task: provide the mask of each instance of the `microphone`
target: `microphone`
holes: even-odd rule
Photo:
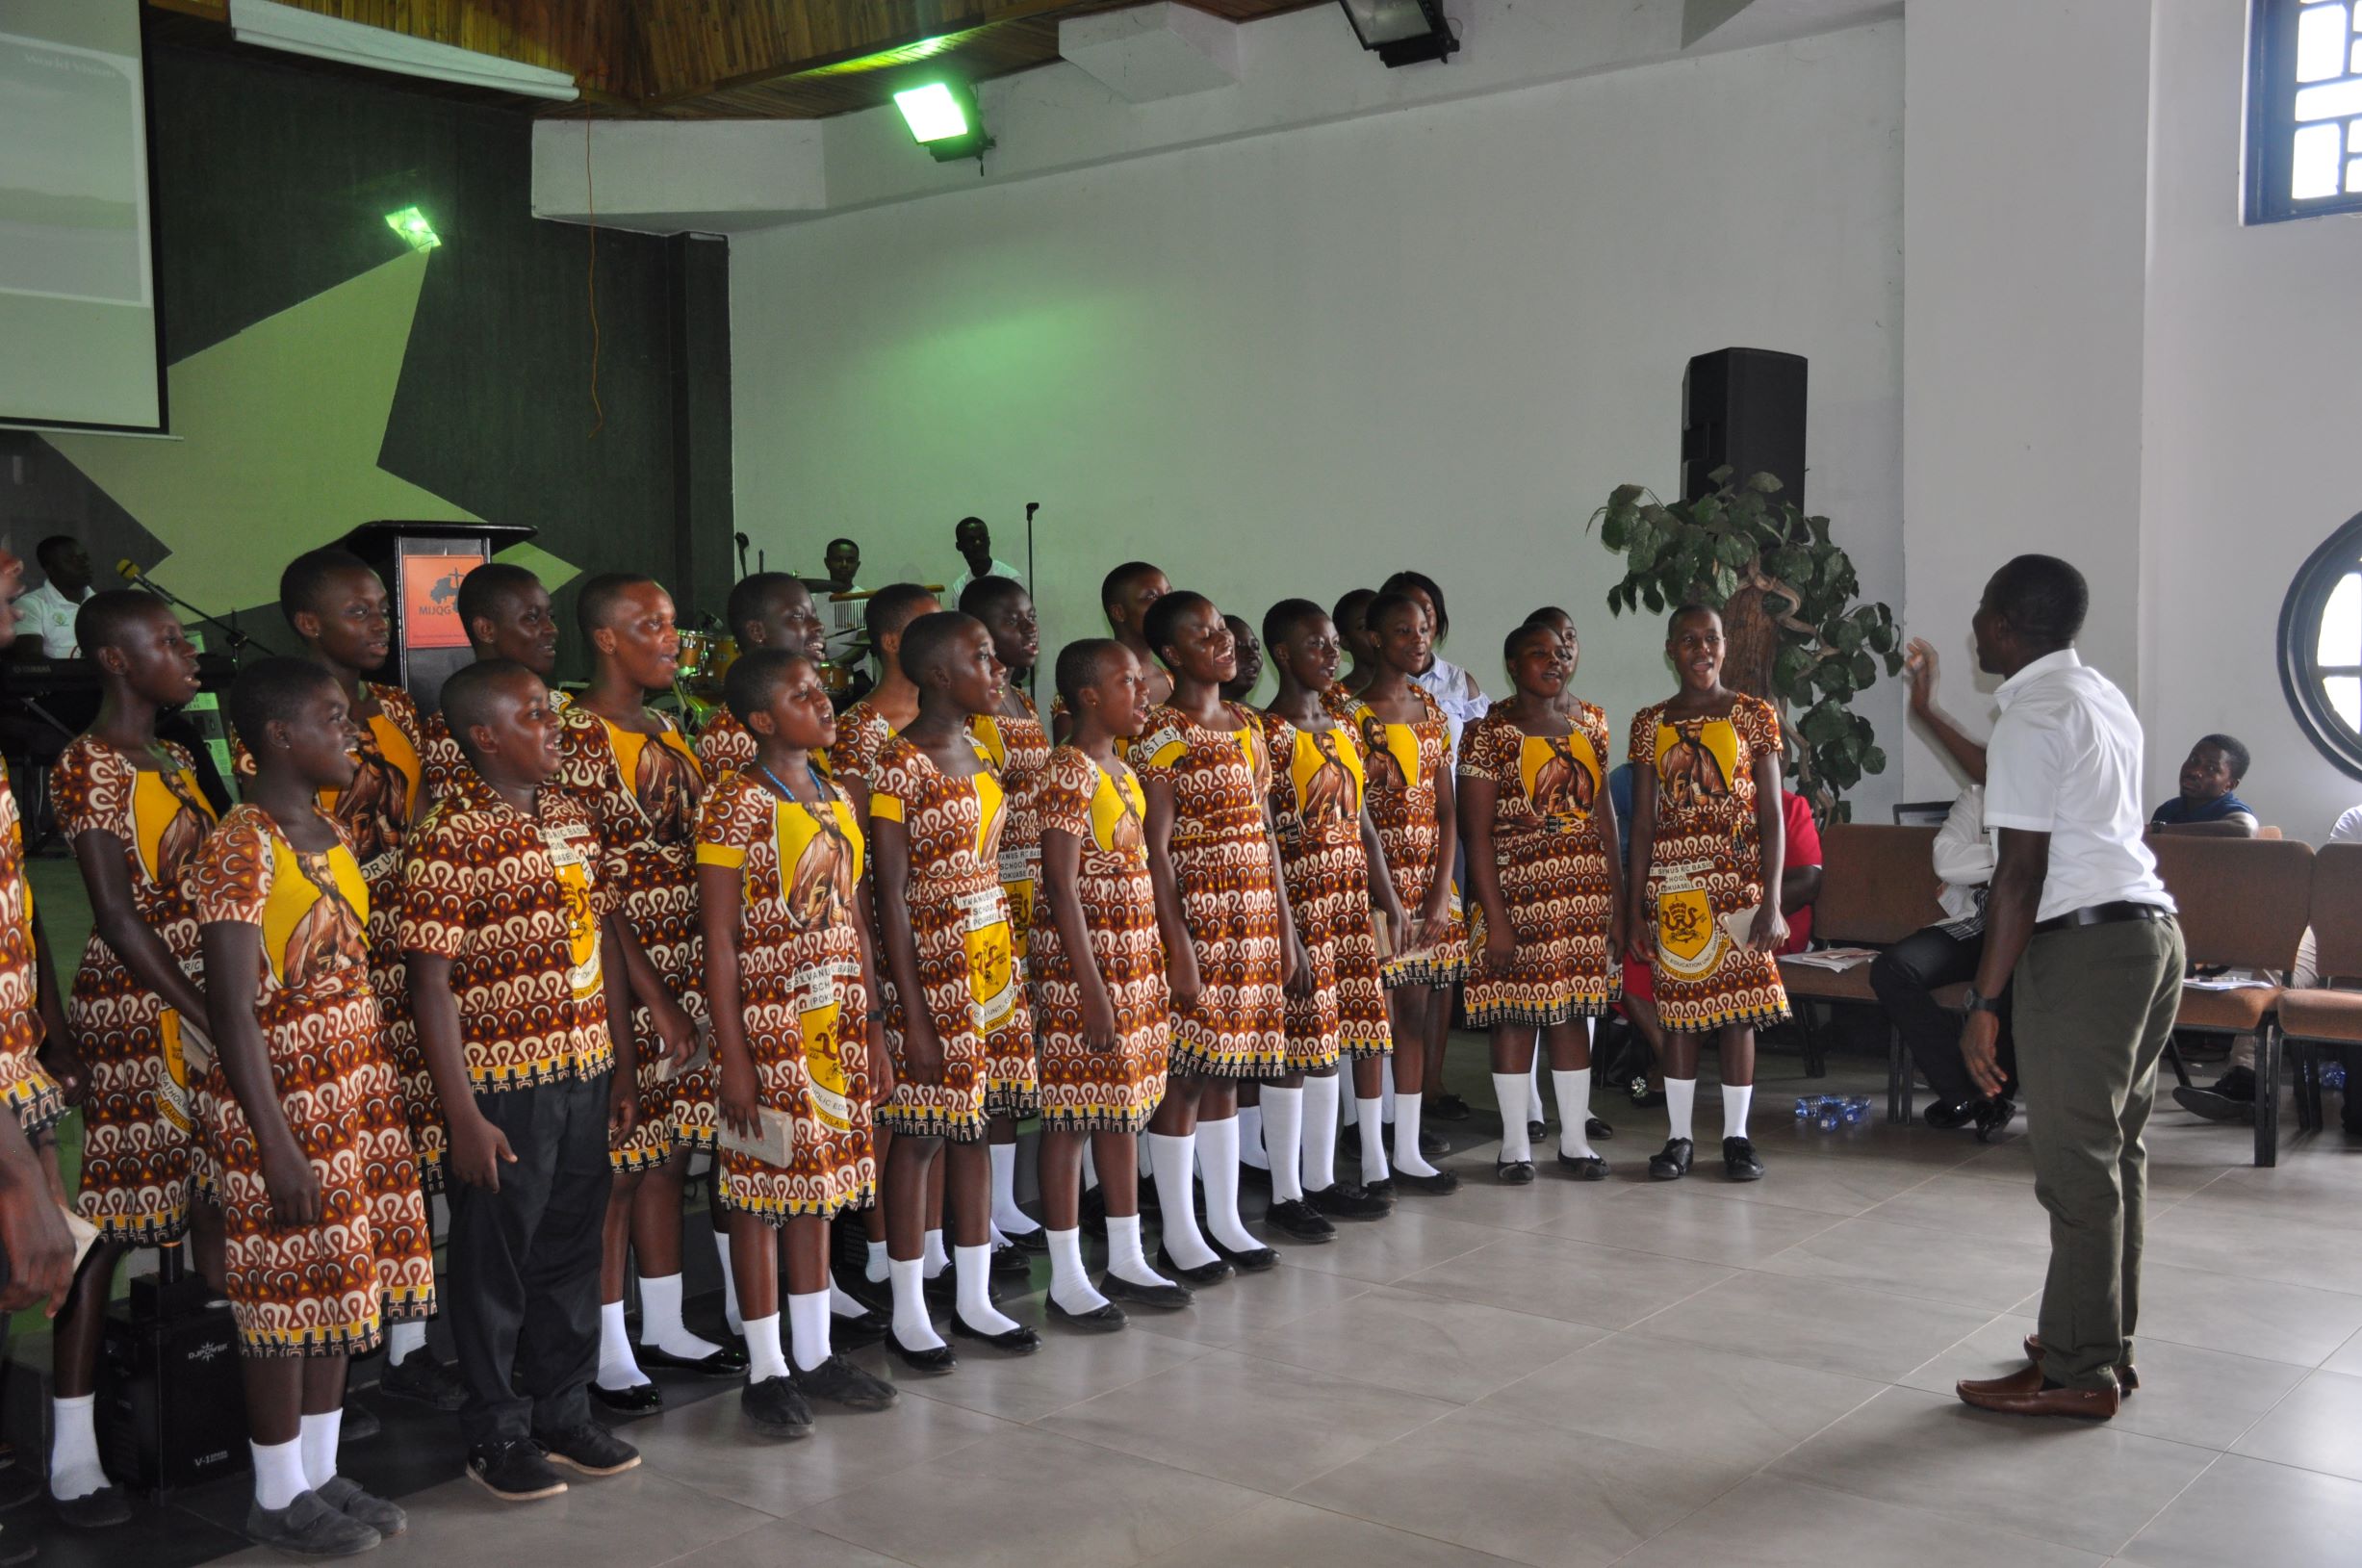
[[[142,569],[130,557],[123,557],[117,561],[116,569],[120,577],[129,581],[137,582],[143,577]]]
[[[1040,509],[1041,503],[1038,501],[1029,501],[1026,505],[1025,512],[1026,520],[1030,526],[1036,512]]]

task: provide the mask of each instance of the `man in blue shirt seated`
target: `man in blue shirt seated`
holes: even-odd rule
[[[2228,734],[2207,734],[2197,741],[2181,768],[2179,796],[2158,807],[2152,814],[2150,832],[2198,835],[2254,837],[2259,832],[2259,820],[2251,809],[2234,793],[2250,763],[2250,754],[2244,744]]]

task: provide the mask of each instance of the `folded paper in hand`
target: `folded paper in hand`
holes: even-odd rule
[[[717,1141],[720,1150],[741,1154],[772,1168],[786,1169],[791,1164],[795,1146],[795,1122],[792,1114],[765,1107],[758,1109],[757,1136],[750,1138],[740,1133],[725,1119],[720,1128]]]

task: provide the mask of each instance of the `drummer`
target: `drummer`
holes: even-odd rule
[[[828,661],[848,668],[858,668],[865,661],[867,651],[863,637],[865,600],[838,597],[824,605],[828,625],[826,647]],[[851,538],[841,537],[830,541],[823,558],[831,596],[860,595],[865,592],[857,581],[861,556],[859,545]]]

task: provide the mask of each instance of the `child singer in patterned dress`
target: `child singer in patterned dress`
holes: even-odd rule
[[[1036,797],[1052,748],[1032,698],[1015,683],[1034,670],[1040,655],[1039,628],[1033,601],[1021,581],[988,576],[971,581],[961,595],[960,610],[982,623],[992,636],[995,654],[1010,676],[997,710],[971,718],[969,731],[1007,793],[1008,823],[1001,847],[1001,880],[1011,905],[1019,965],[1031,985],[1030,942],[1041,866],[1040,833]],[[996,1269],[1014,1274],[1029,1269],[1028,1255],[1048,1250],[1042,1226],[1016,1205],[1017,1120],[1039,1108],[1035,1041],[1026,1039],[1023,1053],[994,1060],[988,1092]]]
[[[1394,951],[1383,971],[1392,1001],[1394,1123],[1392,1177],[1370,1177],[1371,1190],[1391,1196],[1396,1183],[1414,1191],[1445,1195],[1457,1189],[1458,1177],[1432,1166],[1420,1149],[1422,1101],[1430,1064],[1441,1067],[1433,1042],[1449,1035],[1451,986],[1468,973],[1467,938],[1452,880],[1458,843],[1450,722],[1439,704],[1411,678],[1432,666],[1432,629],[1420,602],[1399,592],[1375,594],[1364,615],[1377,657],[1367,683],[1355,697],[1331,686],[1331,711],[1356,728],[1368,761],[1368,808],[1383,846],[1385,865],[1411,926],[1391,933]],[[1366,1127],[1362,1141],[1365,1175],[1371,1170],[1371,1137]]]
[[[55,1333],[50,1488],[61,1516],[84,1529],[121,1523],[131,1511],[101,1467],[94,1423],[94,1388],[103,1315],[119,1261],[130,1247],[172,1247],[193,1231],[206,1278],[220,1281],[220,1225],[197,1147],[183,1031],[205,1020],[197,924],[181,886],[183,874],[216,822],[214,810],[197,789],[193,758],[155,736],[158,712],[186,705],[196,695],[196,655],[170,606],[145,592],[116,590],[91,595],[76,616],[77,644],[101,676],[103,702],[91,728],[66,747],[52,770],[50,785],[61,828],[79,860],[95,921],[66,1005],[84,1088],[79,1212],[99,1229]]]
[[[872,1105],[890,1086],[883,1031],[874,1012],[875,966],[859,889],[865,876],[863,833],[851,806],[812,764],[834,735],[834,715],[815,664],[804,652],[760,648],[741,655],[725,677],[725,701],[757,749],[747,767],[728,772],[705,797],[697,854],[706,982],[719,1064],[718,1112],[725,1131],[757,1139],[768,1121],[791,1134],[784,1165],[723,1144],[720,1177],[750,1364],[742,1406],[752,1426],[773,1436],[800,1436],[811,1428],[810,1397],[866,1410],[886,1408],[896,1393],[832,1349],[830,1221],[873,1196]],[[786,1278],[787,1347],[782,1345],[780,1283]]]
[[[1004,679],[988,631],[971,618],[953,612],[920,617],[902,633],[901,666],[921,692],[917,717],[882,746],[870,777],[870,831],[875,856],[875,896],[885,960],[884,1011],[897,1085],[877,1115],[894,1133],[885,1200],[893,1302],[888,1347],[916,1372],[949,1372],[958,1359],[932,1327],[922,1285],[925,1201],[930,1172],[943,1143],[949,1144],[946,1201],[952,1221],[957,1292],[952,1331],[1016,1354],[1040,1349],[1039,1334],[1001,1313],[989,1297],[989,1171],[986,1146],[989,1064],[1034,1032],[1014,951],[1014,934],[998,861],[1007,810],[1001,786],[968,734],[969,720],[999,706]]]
[[[1745,1130],[1753,1088],[1756,1028],[1790,1016],[1775,956],[1787,932],[1780,909],[1785,848],[1780,784],[1780,725],[1771,705],[1731,690],[1721,683],[1725,638],[1717,611],[1686,604],[1671,615],[1666,650],[1682,685],[1673,699],[1638,712],[1631,725],[1630,758],[1635,767],[1627,940],[1653,964],[1656,1006],[1668,1042],[1664,1067],[1671,1137],[1650,1165],[1651,1176],[1667,1181],[1686,1175],[1693,1158],[1692,1121],[1699,1054],[1709,1036],[1718,1041],[1723,1087],[1725,1174],[1733,1181],[1759,1180],[1764,1171]]]
[[[1234,642],[1216,606],[1201,594],[1179,590],[1157,600],[1145,616],[1145,634],[1172,678],[1172,701],[1150,711],[1142,736],[1129,748],[1147,796],[1147,848],[1162,927],[1190,935],[1168,953],[1173,1021],[1168,1092],[1148,1134],[1163,1232],[1158,1266],[1194,1286],[1273,1267],[1277,1258],[1240,1221],[1237,1090],[1241,1080],[1277,1078],[1288,1070],[1285,988],[1304,963],[1288,908],[1270,816],[1271,733],[1245,707],[1220,700],[1220,685],[1236,673]],[[1206,1234],[1194,1223],[1192,1157],[1203,1172]],[[1272,1164],[1297,1157],[1297,1150],[1273,1148]]]
[[[1041,1192],[1053,1272],[1048,1299],[1051,1318],[1092,1332],[1123,1326],[1122,1302],[1163,1308],[1186,1306],[1193,1295],[1147,1265],[1141,1242],[1137,1139],[1164,1095],[1170,1033],[1164,952],[1188,935],[1160,929],[1144,840],[1146,799],[1137,775],[1119,756],[1119,743],[1140,733],[1149,715],[1144,675],[1131,651],[1112,639],[1087,639],[1066,645],[1058,661],[1058,685],[1072,725],[1070,741],[1052,754],[1040,786],[1044,896],[1033,938],[1032,965],[1041,1092]],[[1094,1287],[1084,1272],[1079,1229],[1085,1152],[1094,1155],[1105,1209],[1110,1266]]]
[[[256,1488],[245,1529],[256,1540],[302,1555],[339,1555],[366,1550],[407,1527],[402,1511],[336,1474],[347,1360],[378,1347],[386,1321],[424,1318],[435,1302],[431,1242],[398,1077],[384,1047],[366,936],[372,893],[346,830],[317,807],[321,794],[355,790],[357,728],[341,682],[313,661],[271,658],[247,666],[231,694],[232,719],[254,765],[245,803],[228,814],[200,848],[186,882],[200,928],[210,1031],[218,1052],[199,1099],[225,1224],[227,1289],[240,1335]]]
[[[1477,917],[1470,936],[1476,967],[1468,984],[1465,1009],[1471,1025],[1492,1029],[1492,1069],[1504,1126],[1497,1177],[1520,1185],[1533,1180],[1528,1120],[1536,1034],[1547,1043],[1563,1118],[1556,1163],[1579,1180],[1604,1180],[1607,1168],[1590,1147],[1582,1121],[1589,1099],[1588,1021],[1611,1006],[1617,994],[1616,959],[1623,924],[1617,833],[1604,776],[1610,746],[1605,714],[1591,704],[1562,709],[1571,645],[1548,625],[1528,623],[1510,633],[1503,659],[1516,691],[1465,733],[1459,770],[1459,807]]]
[[[1351,1063],[1356,1102],[1371,1108],[1371,1147],[1383,1159],[1375,1130],[1392,1037],[1372,913],[1399,930],[1407,922],[1390,877],[1372,877],[1372,866],[1383,867],[1382,847],[1367,810],[1367,762],[1355,732],[1322,706],[1322,694],[1335,684],[1343,646],[1330,617],[1309,600],[1286,600],[1266,612],[1262,636],[1279,686],[1268,711],[1274,724],[1271,802],[1288,898],[1314,979],[1289,995],[1287,1023],[1292,1067],[1301,1067],[1301,1192],[1294,1190],[1297,1174],[1274,1166],[1271,1221],[1301,1239],[1332,1232],[1332,1219],[1372,1220],[1389,1213],[1391,1201],[1335,1178],[1334,1158],[1339,1120],[1339,1056]],[[1283,1087],[1265,1090],[1265,1118],[1296,1113]],[[1295,739],[1289,756],[1277,751],[1280,723],[1292,728]]]

